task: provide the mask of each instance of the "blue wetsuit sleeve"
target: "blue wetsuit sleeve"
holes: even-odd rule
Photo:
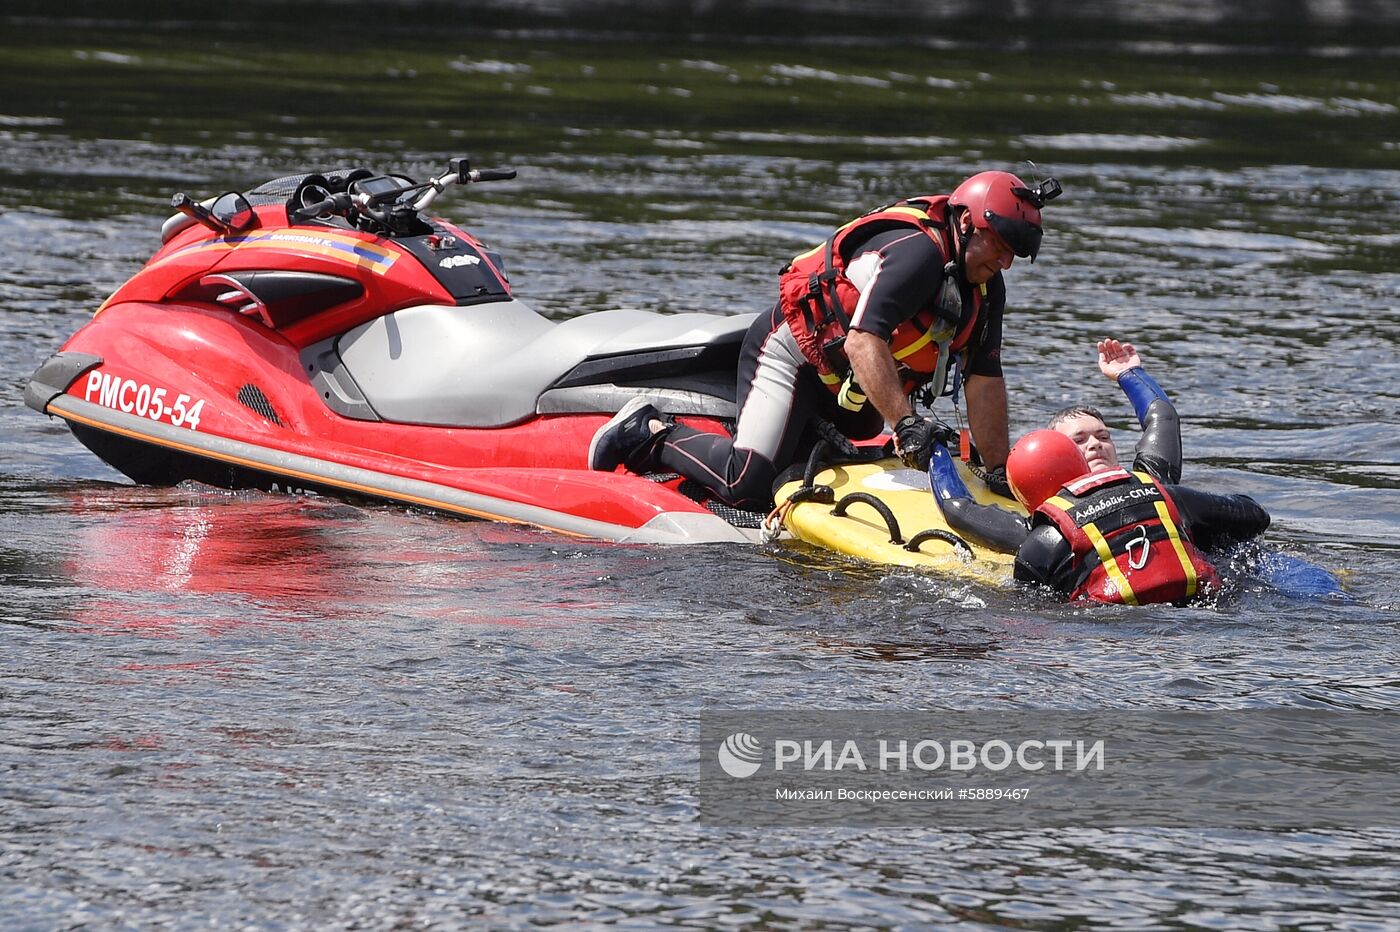
[[[1143,432],[1137,445],[1133,469],[1148,472],[1161,481],[1175,483],[1181,481],[1182,453],[1179,418],[1173,405],[1163,389],[1140,365],[1121,373],[1117,381],[1132,405]]]
[[[1153,401],[1160,400],[1170,404],[1170,400],[1163,389],[1140,365],[1126,371],[1118,377],[1117,382],[1132,404],[1140,425],[1145,426],[1148,411]]]
[[[940,503],[959,498],[971,498],[971,494],[957,471],[956,466],[951,455],[943,444],[935,443],[932,448],[930,463],[930,482],[936,498]]]
[[[1003,553],[1015,553],[1030,532],[1028,522],[1018,514],[994,505],[983,505],[974,500],[956,469],[952,456],[941,443],[934,443],[932,450],[929,473],[931,486],[949,527],[971,541],[990,550]]]

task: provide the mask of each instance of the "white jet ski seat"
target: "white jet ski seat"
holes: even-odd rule
[[[555,323],[517,299],[462,306],[416,306],[396,311],[348,331],[334,342],[339,361],[375,414],[384,421],[479,428],[508,426],[541,413],[590,412],[611,413],[638,393],[658,397],[667,413],[733,417],[733,394],[739,348],[754,314],[728,316],[694,313],[665,315],[637,310],[603,310]]]

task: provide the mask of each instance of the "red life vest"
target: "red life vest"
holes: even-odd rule
[[[1218,579],[1214,568],[1183,532],[1175,503],[1156,479],[1144,472],[1133,473],[1121,468],[1085,476],[1068,483],[1036,510],[1032,524],[1053,523],[1069,543],[1074,554],[1075,586],[1069,598],[1121,604],[1182,603],[1216,588]]]
[[[874,210],[840,227],[823,243],[795,257],[782,270],[780,280],[780,306],[802,352],[831,391],[838,393],[851,368],[842,348],[850,323],[850,313],[859,303],[860,293],[845,273],[848,260],[844,246],[857,233],[857,242],[889,229],[917,229],[933,239],[945,264],[945,275],[959,275],[957,267],[950,268],[954,247],[947,237],[947,196],[927,196],[902,200]],[[958,310],[931,306],[923,308],[895,328],[889,344],[908,391],[934,377],[940,370],[940,343],[948,346],[950,353],[962,350],[970,340],[988,289],[985,283],[973,290],[973,309],[959,329]]]

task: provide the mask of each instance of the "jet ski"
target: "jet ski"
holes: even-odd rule
[[[754,315],[660,314],[623,308],[555,322],[514,295],[501,256],[470,233],[427,212],[448,188],[515,178],[514,169],[475,169],[462,157],[425,183],[361,167],[307,172],[202,201],[177,193],[156,254],[97,309],[95,316],[35,371],[24,396],[29,407],[59,418],[98,457],[139,484],[170,485],[192,480],[216,486],[385,500],[466,516],[528,524],[566,534],[620,541],[678,543],[756,540],[761,517],[719,504],[676,477],[589,471],[586,453],[595,431],[634,397],[656,398],[665,411],[701,429],[723,432],[734,417],[734,376],[743,335]]]

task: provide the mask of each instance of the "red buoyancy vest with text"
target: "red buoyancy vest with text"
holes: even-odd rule
[[[822,244],[794,258],[780,273],[780,306],[803,354],[833,392],[837,392],[850,367],[842,348],[850,322],[849,316],[860,300],[860,292],[846,274],[847,255],[843,245],[856,234],[859,242],[887,229],[914,228],[931,237],[947,266],[953,248],[946,231],[947,195],[905,199],[872,211],[840,227]],[[906,371],[906,390],[927,380],[938,371],[940,347],[958,321],[946,321],[935,306],[923,308],[895,328],[889,344],[896,363]],[[973,309],[948,344],[950,353],[962,350],[970,340],[986,293],[986,285],[973,289]]]
[[[1121,468],[1082,477],[1069,483],[1036,510],[1032,523],[1053,522],[1073,549],[1076,584],[1069,598],[1122,604],[1183,603],[1218,586],[1217,572],[1185,534],[1174,501],[1158,481],[1145,472],[1130,472]]]

